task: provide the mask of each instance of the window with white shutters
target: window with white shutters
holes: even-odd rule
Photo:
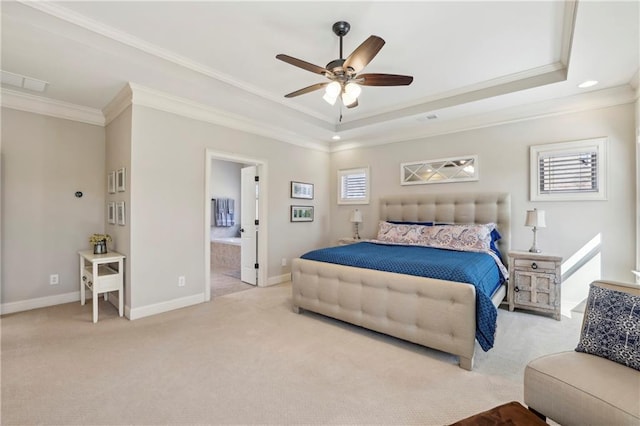
[[[531,201],[557,200],[606,200],[606,138],[588,140],[536,146],[531,146]]]
[[[369,170],[368,166],[363,168],[359,168],[340,170],[338,172],[338,204],[369,204]]]

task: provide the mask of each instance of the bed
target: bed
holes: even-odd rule
[[[457,355],[460,367],[470,371],[473,367],[477,327],[476,315],[478,310],[476,288],[466,283],[397,273],[297,258],[292,261],[292,305],[295,312],[307,310],[431,348]],[[506,193],[453,193],[387,197],[379,200],[379,220],[388,221],[475,224],[495,223],[502,237],[497,243],[503,265],[507,264],[506,255],[510,246],[510,196]],[[501,284],[488,298],[496,308],[502,301],[506,293],[505,284]]]

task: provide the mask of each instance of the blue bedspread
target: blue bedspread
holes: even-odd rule
[[[309,252],[300,257],[305,259],[383,271],[468,283],[476,286],[476,338],[483,350],[487,351],[493,347],[496,327],[497,311],[490,298],[493,293],[504,280],[494,260],[490,255],[483,253],[457,251],[418,246],[389,245],[364,242],[355,244],[321,249]]]

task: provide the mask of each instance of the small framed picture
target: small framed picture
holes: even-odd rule
[[[302,199],[314,199],[314,185],[309,183],[305,183],[293,181],[291,181],[291,198]]]
[[[126,179],[125,172],[125,168],[122,168],[117,170],[116,179],[117,192],[124,192],[125,190],[125,183]]]
[[[117,224],[123,226],[126,224],[125,213],[125,201],[121,201],[116,203],[116,214]]]
[[[314,206],[298,206],[292,205],[290,212],[290,222],[310,222],[314,220]]]
[[[116,172],[111,170],[108,174],[107,181],[108,193],[112,193],[111,194],[116,192]]]
[[[116,224],[116,206],[115,202],[108,202],[107,205],[107,220],[109,224]]]

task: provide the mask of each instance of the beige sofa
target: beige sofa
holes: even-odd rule
[[[547,417],[564,426],[577,425],[640,425],[640,371],[598,356],[574,351],[569,351],[543,356],[530,362],[525,369],[524,378],[524,401],[530,409],[542,417]],[[640,296],[640,286],[606,281],[597,281],[591,284]]]

